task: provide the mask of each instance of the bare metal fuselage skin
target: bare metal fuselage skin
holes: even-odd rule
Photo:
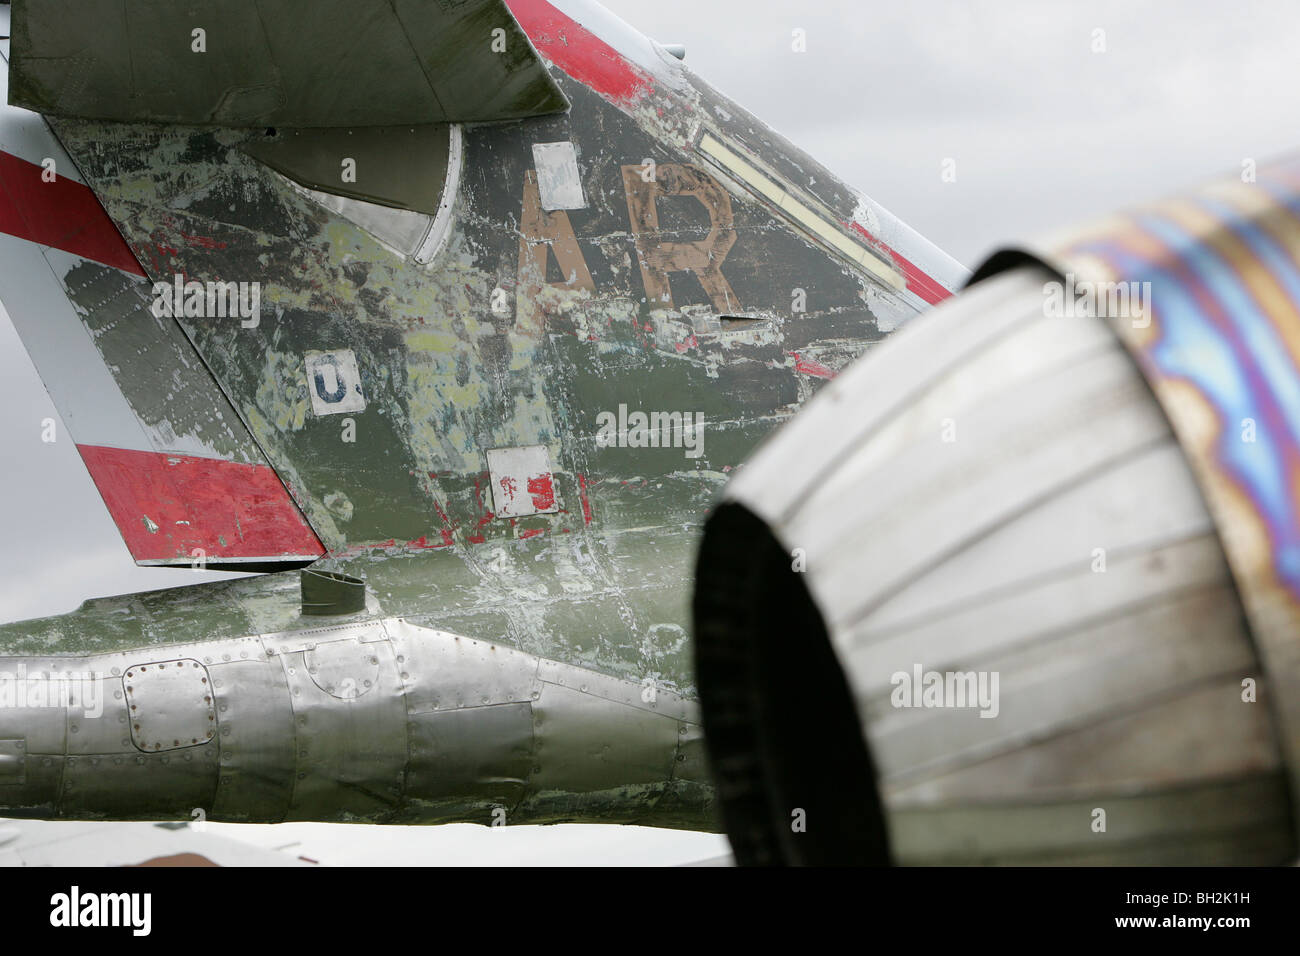
[[[728,473],[829,376],[927,303],[905,281],[885,282],[845,252],[855,224],[894,229],[828,172],[667,58],[639,89],[596,89],[552,63],[549,72],[572,105],[566,114],[457,128],[439,140],[444,235],[427,234],[405,249],[398,234],[322,204],[310,181],[290,181],[298,157],[286,131],[52,118],[49,126],[143,267],[143,279],[86,260],[67,296],[93,320],[110,300],[174,278],[260,282],[263,310],[254,328],[233,319],[173,317],[254,446],[280,477],[324,551],[319,565],[366,581],[367,609],[338,619],[302,616],[297,571],[92,601],[70,615],[0,626],[0,673],[22,675],[21,694],[0,707],[0,815],[117,820],[192,817],[234,821],[495,822],[624,822],[703,829],[715,827],[690,666],[688,593],[699,527]],[[119,387],[142,420],[157,426],[192,412],[183,393],[164,403],[147,394],[153,355],[119,322],[100,330]],[[353,358],[364,405],[343,415],[320,414],[305,356],[345,351]],[[545,449],[546,484],[513,509],[488,451]],[[636,412],[690,413],[701,427],[670,442],[601,431],[602,421]],[[578,166],[578,195],[555,209],[568,167],[535,146],[569,143]],[[527,2],[514,11],[544,57],[551,39]],[[181,536],[157,563],[191,565],[191,543]],[[910,257],[944,263],[949,286],[958,269],[917,239]],[[51,700],[46,690],[88,681],[74,705]],[[402,175],[403,156],[369,134]]]
[[[634,683],[490,643],[421,627],[396,618],[373,618],[355,623],[78,657],[30,658],[4,664],[28,679],[5,710],[7,745],[6,814],[125,819],[188,817],[198,809],[209,819],[239,821],[527,822],[652,820],[666,826],[703,827],[711,793],[704,772],[695,706],[669,690],[648,694]],[[76,704],[60,707],[43,696],[55,687]]]

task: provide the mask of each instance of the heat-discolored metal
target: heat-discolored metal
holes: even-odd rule
[[[1177,433],[1214,516],[1274,692],[1267,699],[1278,718],[1290,773],[1293,804],[1300,815],[1300,693],[1300,568],[1300,160],[1293,158],[1208,186],[1191,195],[1121,214],[1056,239],[1044,254],[1079,289],[1088,282],[1099,314],[1106,315],[1133,355]],[[1129,308],[1115,308],[1121,291]]]

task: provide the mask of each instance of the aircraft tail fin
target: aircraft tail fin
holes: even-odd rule
[[[227,567],[234,569],[278,568],[312,561],[325,550],[175,319],[152,315],[149,284],[139,263],[40,116],[9,105],[0,107],[0,298],[137,564]],[[46,440],[60,440],[57,423],[45,422]]]

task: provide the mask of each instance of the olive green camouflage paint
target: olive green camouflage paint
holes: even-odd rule
[[[427,628],[535,658],[535,668],[569,666],[617,680],[609,700],[644,687],[684,707],[672,734],[695,740],[688,599],[699,528],[727,476],[776,425],[793,415],[821,382],[914,312],[914,305],[828,251],[710,166],[690,147],[701,128],[748,148],[847,223],[857,201],[834,177],[693,77],[687,91],[659,91],[647,102],[620,109],[557,70],[553,77],[573,106],[567,114],[461,129],[460,183],[439,252],[427,267],[402,255],[254,157],[273,154],[292,132],[58,118],[52,126],[152,279],[261,283],[262,315],[253,329],[234,319],[177,318],[178,324],[329,552],[317,566],[364,579],[368,607],[340,624]],[[534,709],[529,755],[515,790],[432,805],[403,798],[294,804],[295,797],[225,808],[230,819],[320,818],[415,822],[484,818],[485,809],[508,799],[535,821],[616,819],[672,826],[713,827],[711,800],[702,765],[685,781],[666,764],[662,782],[611,787],[578,737],[547,736]],[[243,641],[275,634],[304,632],[322,619],[301,617],[296,572],[86,602],[72,614],[0,627],[0,655],[119,655],[131,648],[163,661],[182,643]],[[486,450],[541,445],[550,457],[555,511],[510,518],[496,516]],[[598,442],[599,416],[621,408],[702,415],[702,452]],[[355,354],[365,408],[337,416],[314,414],[305,355],[344,349]],[[532,145],[573,143],[585,207],[538,211]],[[655,161],[655,232],[636,232],[646,158]],[[362,167],[343,193],[364,196],[366,176],[403,175],[412,151],[395,150],[388,173]],[[122,815],[123,802],[109,799],[100,809],[38,808],[34,814]],[[127,349],[119,361],[146,377],[161,359]],[[675,268],[711,242],[710,275]],[[672,301],[648,301],[644,282],[664,271]],[[547,752],[567,769],[551,792],[542,743],[559,740]],[[598,726],[614,712],[569,710]],[[651,744],[630,724],[629,750]],[[165,815],[180,806],[174,799],[147,812]],[[665,759],[686,759],[671,739]],[[368,745],[345,735],[333,748]]]

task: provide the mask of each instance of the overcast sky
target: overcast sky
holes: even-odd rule
[[[994,248],[1240,169],[1242,158],[1263,159],[1300,148],[1300,3],[1288,0],[1255,3],[1214,0],[1114,0],[1103,2],[927,0],[766,2],[762,0],[608,0],[605,5],[660,42],[683,42],[692,69],[972,269]],[[806,32],[807,53],[791,52],[791,31],[799,27]],[[956,161],[956,182],[944,183],[939,174],[945,157]],[[1097,29],[1104,30],[1105,53],[1091,52]]]
[[[1242,159],[1264,160],[1300,146],[1300,3],[1191,0],[1055,3],[1041,0],[864,2],[841,0],[608,0],[607,6],[658,41],[685,43],[691,68],[971,268],[995,248],[1241,168]],[[0,486],[5,504],[0,526],[0,621],[70,611],[86,597],[195,582],[194,572],[135,568],[70,440],[42,444],[40,422],[56,413],[6,317],[0,318]],[[644,846],[707,855],[717,847],[690,834],[647,835]],[[520,839],[521,857],[554,858],[553,840],[535,852]],[[568,846],[592,847],[603,838],[584,827]],[[806,34],[807,53],[792,52],[791,35],[796,27]],[[669,859],[664,855],[628,848],[625,859]],[[955,160],[956,182],[940,178],[945,159]],[[1105,52],[1093,52],[1101,30]]]

